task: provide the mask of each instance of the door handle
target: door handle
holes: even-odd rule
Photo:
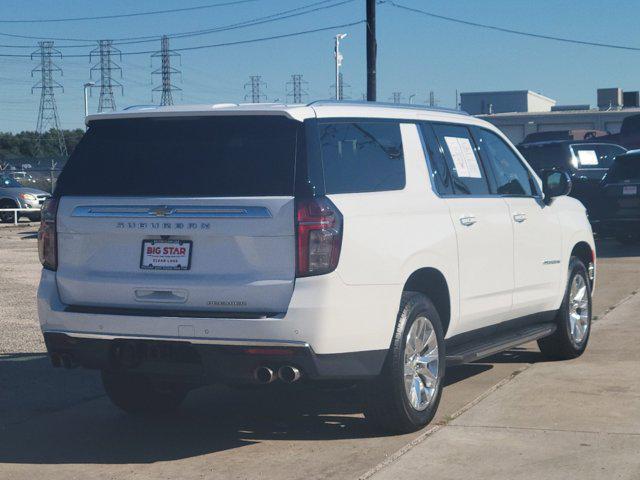
[[[513,217],[514,221],[520,223],[524,222],[527,218],[526,214],[522,213],[517,213],[513,215]]]
[[[471,226],[477,222],[476,217],[471,215],[466,215],[468,216],[463,216],[459,219],[461,224],[465,226]]]

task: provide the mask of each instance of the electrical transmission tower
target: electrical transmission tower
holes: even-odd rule
[[[289,91],[287,94],[287,98],[292,98],[294,104],[298,104],[303,103],[303,97],[308,95],[308,93],[304,87],[309,83],[303,80],[303,75],[299,74],[293,74],[291,77],[291,81],[287,82],[287,88]]]
[[[430,107],[437,107],[439,103],[439,101],[440,100],[436,99],[435,94],[433,90],[432,89],[429,93],[429,98],[427,102]]]
[[[55,89],[59,89],[64,92],[62,85],[53,79],[53,72],[63,74],[62,70],[52,61],[53,54],[62,58],[61,52],[53,48],[54,41],[38,41],[39,48],[30,55],[32,59],[37,55],[41,63],[31,71],[32,78],[35,73],[40,73],[41,79],[32,88],[32,94],[36,89],[41,91],[38,117],[36,131],[38,135],[38,149],[42,155],[44,151],[42,143],[44,135],[52,130],[56,136],[61,157],[62,156],[67,156],[67,149],[63,134],[60,129],[60,125],[55,98]]]
[[[93,87],[100,88],[100,94],[98,106],[98,113],[107,110],[116,111],[116,105],[113,92],[113,87],[119,87],[122,95],[124,92],[123,85],[119,82],[113,79],[113,72],[118,70],[122,79],[122,68],[111,58],[117,54],[121,60],[121,52],[117,48],[113,47],[113,40],[101,40],[97,42],[99,46],[90,52],[90,62],[95,55],[99,55],[99,62],[90,68],[90,76],[93,81],[94,72],[100,71],[100,78]]]
[[[258,75],[252,75],[249,82],[244,85],[245,91],[249,86],[250,92],[245,95],[245,100],[250,98],[252,103],[259,103],[263,100],[266,100],[266,95],[261,93],[262,87],[266,87],[266,83],[262,81],[262,77]]]
[[[401,103],[402,93],[400,92],[393,92],[392,95],[391,99],[394,104],[398,104]]]
[[[339,88],[338,95],[336,95],[336,85],[332,84],[330,87],[330,94],[331,96],[340,100],[350,99],[352,97],[345,95],[344,91],[352,86],[346,83],[343,78],[343,74],[341,72],[338,74],[338,78]]]
[[[153,71],[152,75],[161,74],[162,83],[163,84],[152,89],[152,102],[153,100],[153,92],[162,91],[160,105],[162,106],[169,105],[173,105],[173,100],[172,91],[182,91],[182,89],[176,86],[171,83],[171,74],[182,74],[181,71],[171,66],[171,57],[179,57],[180,59],[181,55],[169,49],[169,36],[163,35],[161,39],[161,50],[151,55],[153,61],[154,57],[161,57],[161,67]]]

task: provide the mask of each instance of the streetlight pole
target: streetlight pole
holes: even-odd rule
[[[340,78],[340,68],[342,64],[343,57],[340,51],[340,40],[341,40],[347,37],[347,33],[342,33],[335,36],[335,49],[334,53],[335,59],[335,78],[336,92],[335,96],[336,100],[342,100],[341,95],[340,89],[341,85]]]
[[[84,112],[85,118],[87,117],[89,112],[88,97],[88,91],[91,87],[95,86],[95,82],[88,82],[84,84]],[[86,130],[86,125],[85,128]]]

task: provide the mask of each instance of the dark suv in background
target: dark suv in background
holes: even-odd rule
[[[604,233],[613,235],[622,243],[635,243],[640,241],[640,150],[634,150],[617,157],[604,178],[601,184],[603,211],[600,220],[600,230]]]
[[[523,143],[517,147],[531,166],[538,174],[544,170],[561,170],[566,171],[570,174],[573,184],[571,195],[581,201],[585,206],[595,230],[598,230],[598,224],[601,217],[607,214],[600,187],[600,183],[613,163],[616,156],[626,153],[626,149],[619,145],[594,141],[588,142],[570,141],[551,141]]]

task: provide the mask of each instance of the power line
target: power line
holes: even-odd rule
[[[252,2],[259,1],[257,0],[236,0],[225,2],[205,5],[172,9],[141,12],[88,17],[78,17],[47,19],[22,19],[0,20],[0,23],[40,23],[65,22],[95,20],[122,18],[172,13],[173,13],[206,9]]]
[[[567,43],[617,49],[632,51],[640,51],[640,47],[634,47],[622,45],[587,41],[580,40],[528,32],[491,25],[468,21],[452,17],[445,16],[419,9],[405,6],[397,3],[391,0],[387,0],[387,3],[393,7],[425,15],[433,18],[480,28],[488,29],[496,31],[530,37],[556,41]]]
[[[175,49],[172,51],[178,52],[239,45],[255,43],[266,41],[292,37],[321,32],[334,29],[352,27],[366,22],[365,19],[348,23],[290,33],[237,41],[200,45]],[[144,51],[121,52],[121,56],[138,55],[146,55],[154,53],[154,50],[146,50]],[[29,55],[21,54],[0,54],[0,58],[29,58]],[[70,55],[65,55],[65,58],[87,58],[91,55],[83,54],[74,54]]]
[[[161,67],[153,71],[151,75],[160,74],[161,76],[162,84],[159,86],[152,89],[152,97],[154,92],[161,91],[161,97],[160,106],[173,105],[173,100],[172,91],[181,91],[182,89],[176,86],[171,83],[171,74],[181,74],[181,71],[171,66],[171,57],[180,57],[180,54],[173,52],[169,47],[169,39],[167,36],[163,36],[161,40],[161,50],[152,55],[152,59],[159,57],[161,58]]]
[[[62,57],[61,53],[57,50],[53,48],[54,42],[50,41],[40,41],[38,50],[32,53],[32,59],[35,54],[40,58],[40,64],[31,71],[31,76],[35,73],[39,73],[41,78],[32,88],[32,92],[39,89],[41,93],[36,131],[40,139],[52,129],[57,140],[60,153],[63,156],[67,156],[67,150],[63,135],[60,129],[59,118],[55,98],[55,90],[59,89],[63,91],[62,85],[53,79],[53,72],[62,74],[62,70],[51,60],[53,55]],[[38,149],[42,154],[44,149],[39,138],[38,143]]]
[[[203,35],[253,26],[291,18],[343,5],[356,0],[343,0],[331,5],[325,5],[327,3],[335,2],[337,0],[322,0],[299,7],[278,12],[268,15],[226,25],[192,31],[172,33],[166,35],[171,38],[186,38],[194,36]],[[52,40],[87,42],[93,42],[89,44],[69,45],[58,45],[58,48],[82,48],[90,46],[97,40],[89,39],[78,39],[47,37],[42,37],[7,34],[0,32],[0,35],[16,36],[22,38],[41,40],[47,39]],[[146,35],[148,36],[128,37],[114,39],[114,45],[121,45],[154,42],[161,38],[161,35]],[[8,45],[0,44],[0,47],[11,48],[32,48],[32,45]],[[319,5],[324,5],[316,8],[311,8]]]

